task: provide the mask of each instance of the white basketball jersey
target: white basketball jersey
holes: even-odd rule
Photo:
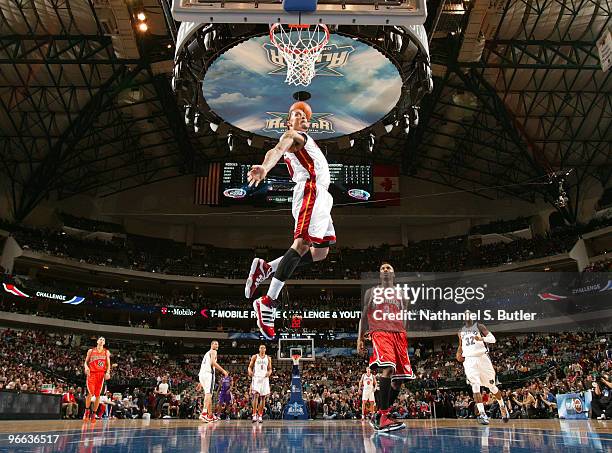
[[[257,354],[255,363],[254,368],[254,377],[263,377],[267,374],[268,366],[268,357],[267,355],[262,358],[259,354]]]
[[[213,371],[211,364],[211,352],[213,351],[208,351],[205,355],[202,361],[200,370],[200,374],[207,373],[212,373]]]
[[[374,375],[370,374],[369,377],[365,372],[362,376],[363,384],[363,393],[366,393],[374,390]]]
[[[284,160],[293,181],[297,183],[309,180],[315,181],[318,186],[323,186],[326,190],[330,183],[329,165],[323,153],[312,138],[303,132],[299,133],[307,138],[304,147],[300,150],[293,153],[289,152],[284,153]]]
[[[476,322],[469,327],[463,326],[460,332],[460,334],[462,345],[462,353],[463,357],[476,357],[488,353],[487,345],[482,340],[478,341],[474,338],[477,336],[483,336],[479,330]]]

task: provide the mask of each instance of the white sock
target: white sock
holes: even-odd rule
[[[482,403],[476,403],[477,409],[478,407],[479,415],[481,416],[485,416],[486,418],[486,413],[484,408],[484,404]]]
[[[500,411],[501,409],[502,413],[505,408],[507,412],[507,409],[503,400],[497,400],[498,403],[500,407]]]
[[[274,277],[273,277],[270,284],[267,294],[270,298],[274,300],[278,299],[278,297],[284,285],[284,282],[279,280]]]
[[[283,257],[284,256],[281,256],[274,260],[268,263],[267,263],[271,268],[273,272],[276,272],[277,269],[279,264]]]

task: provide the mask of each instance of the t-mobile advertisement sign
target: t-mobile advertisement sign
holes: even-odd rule
[[[411,333],[436,331],[446,334],[455,332],[465,324],[475,322],[496,326],[495,331],[527,331],[538,332],[603,328],[612,328],[612,273],[590,273],[516,272],[479,274],[393,273],[394,272],[362,274],[362,307],[364,314],[364,330],[407,330]]]

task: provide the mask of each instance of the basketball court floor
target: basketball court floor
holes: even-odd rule
[[[511,420],[507,425],[495,419],[489,426],[478,425],[475,420],[406,420],[407,429],[386,434],[375,434],[367,422],[357,421],[305,421],[301,422],[271,421],[253,425],[250,421],[220,421],[213,424],[205,424],[192,420],[104,420],[93,423],[78,421],[9,421],[0,423],[0,452],[131,452],[212,452],[283,452],[332,451],[336,453],[371,452],[510,452],[547,451],[579,452],[612,451],[612,421]],[[11,436],[19,436],[21,443],[10,442]]]

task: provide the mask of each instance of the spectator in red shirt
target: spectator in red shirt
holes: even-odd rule
[[[62,411],[64,414],[63,418],[67,419],[68,418],[72,418],[72,419],[76,418],[78,410],[78,405],[76,401],[74,393],[75,391],[74,387],[71,387],[68,392],[63,393],[62,398]]]

